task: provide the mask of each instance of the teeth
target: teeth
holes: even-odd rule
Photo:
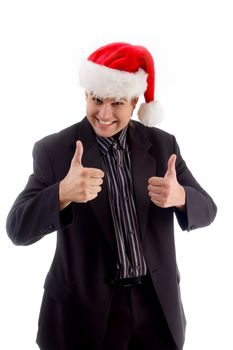
[[[99,119],[99,123],[104,125],[108,125],[112,124],[112,122],[108,122],[100,121]]]

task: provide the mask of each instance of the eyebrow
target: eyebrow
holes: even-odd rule
[[[128,99],[123,97],[121,98],[105,98],[92,94],[91,93],[92,98],[93,98],[103,101],[106,99],[110,100],[112,103],[117,102],[124,102],[122,101],[126,102],[127,100]]]

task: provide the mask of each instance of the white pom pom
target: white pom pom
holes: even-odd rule
[[[142,103],[138,111],[138,115],[139,119],[144,125],[149,126],[153,126],[161,122],[163,118],[164,115],[162,106],[161,105],[158,101],[151,101],[153,102],[146,103]]]

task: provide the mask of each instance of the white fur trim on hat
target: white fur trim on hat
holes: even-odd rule
[[[126,98],[128,99],[139,96],[145,92],[147,88],[147,73],[143,69],[139,69],[136,73],[130,73],[125,71],[114,69],[85,60],[80,66],[79,77],[80,84],[87,92],[91,92],[97,96],[101,97],[110,98]]]
[[[164,113],[163,114],[163,109],[161,105],[158,101],[151,101],[153,102],[146,103],[142,103],[138,111],[138,115],[139,119],[144,125],[149,126],[153,126],[157,124],[162,121]]]

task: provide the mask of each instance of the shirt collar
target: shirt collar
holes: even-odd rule
[[[118,137],[117,138],[111,137],[103,137],[96,135],[97,142],[99,143],[101,150],[104,155],[108,152],[111,147],[114,148],[118,146],[120,146],[120,148],[125,150],[128,151],[127,138],[127,134],[128,126],[126,126],[120,133]]]

